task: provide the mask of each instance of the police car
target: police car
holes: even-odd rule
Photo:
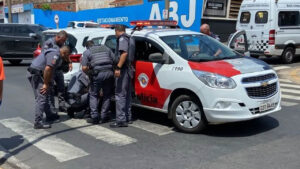
[[[136,42],[135,67],[136,71],[134,81],[135,96],[133,105],[167,113],[170,119],[172,119],[176,127],[185,132],[198,132],[204,129],[207,124],[213,124],[231,122],[243,121],[261,117],[280,110],[281,109],[280,102],[281,98],[278,77],[275,71],[268,65],[264,62],[244,55],[237,52],[220,43],[216,40],[197,32],[189,31],[176,28],[177,24],[175,21],[137,21],[130,23],[139,29],[132,34]],[[167,26],[172,28],[167,29],[153,28],[143,28],[147,26]],[[240,36],[238,32],[231,41]]]
[[[202,131],[209,124],[215,124],[248,120],[264,116],[280,110],[280,91],[278,77],[275,71],[263,61],[248,57],[229,48],[216,40],[197,32],[179,29],[176,21],[135,21],[130,23],[135,26],[134,31],[128,29],[128,34],[132,34],[136,45],[134,66],[135,68],[133,106],[136,106],[166,113],[173,122],[176,127],[182,131],[192,133]],[[87,34],[89,29],[82,32],[89,39],[98,38],[102,39],[100,44],[105,44],[114,51],[116,44],[115,32],[111,29],[99,30],[97,35]],[[239,32],[234,35],[229,43],[231,45],[234,40],[244,34]],[[83,52],[82,44],[78,49],[77,56]],[[73,71],[80,69],[78,65]],[[246,44],[243,49],[248,49]]]

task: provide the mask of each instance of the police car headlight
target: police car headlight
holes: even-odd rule
[[[236,84],[233,79],[223,76],[216,74],[201,71],[193,70],[193,72],[196,76],[200,80],[205,84],[210,87],[214,88],[223,89],[234,89],[236,86]]]

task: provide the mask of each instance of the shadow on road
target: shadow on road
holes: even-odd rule
[[[18,136],[14,136],[9,138],[0,138],[0,145],[4,146],[7,150],[10,150],[15,148],[22,144],[24,142],[24,138],[20,135],[16,135]]]
[[[85,126],[84,126],[72,128],[67,129],[50,133],[41,137],[40,137],[37,139],[27,143],[27,144],[20,146],[22,147],[14,146],[19,148],[12,151],[9,151],[4,157],[0,159],[0,166],[6,162],[9,158],[18,154],[24,150],[30,147],[34,144],[35,144],[44,139],[48,137],[56,135],[67,132],[80,129],[81,128],[83,128],[88,127],[93,125],[87,125]],[[16,140],[19,144],[17,145],[21,145],[20,141]],[[19,136],[15,136],[16,138],[20,138]],[[9,140],[5,140],[3,141],[7,141]],[[15,140],[11,140],[9,141],[13,141]],[[15,144],[16,146],[16,143]]]
[[[5,151],[8,151],[18,147],[24,142],[24,138],[22,136],[18,135],[17,136],[13,136],[9,138],[0,138],[0,150],[2,147],[5,148]],[[9,158],[10,154],[5,154],[5,156],[1,157],[0,160],[0,166],[5,163],[8,158]],[[2,151],[4,151],[3,149]]]
[[[219,125],[211,125],[202,133],[209,136],[218,137],[245,137],[255,135],[269,131],[278,127],[279,125],[279,121],[274,118],[270,116],[264,116],[266,117],[261,117],[261,118],[243,122],[231,123]]]
[[[168,119],[168,117],[166,113],[163,113],[149,110],[135,107],[133,107],[133,119],[139,119],[145,121],[162,125],[166,126],[171,127],[173,126],[172,121]]]
[[[31,63],[26,63],[28,62],[24,63],[21,63],[17,65],[13,65],[8,62],[9,63],[4,63],[4,66],[7,67],[22,67],[27,66],[25,67],[30,66]]]

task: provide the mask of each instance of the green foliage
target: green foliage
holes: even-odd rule
[[[49,5],[51,4],[42,4],[41,7],[42,10],[52,10],[51,6]]]

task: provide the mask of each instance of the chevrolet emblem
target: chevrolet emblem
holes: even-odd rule
[[[267,87],[268,86],[268,82],[262,82],[261,85],[263,87]]]

